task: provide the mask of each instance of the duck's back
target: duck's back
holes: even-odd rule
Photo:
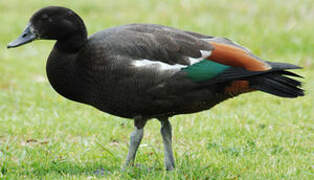
[[[184,72],[180,72],[182,68],[190,64],[185,53],[195,54],[200,53],[191,51],[182,53],[182,48],[189,48],[183,46],[194,46],[205,49],[210,48],[205,41],[201,41],[197,38],[182,31],[157,25],[135,24],[106,29],[91,36],[85,46],[79,54],[76,61],[79,77],[89,93],[88,103],[105,112],[119,116],[131,118],[138,115],[150,117],[167,114],[170,115],[195,112],[208,108],[217,102],[209,102],[213,95],[210,88],[196,90],[197,83],[187,79]],[[175,42],[176,38],[172,38],[180,35],[185,42]],[[203,108],[198,105],[193,108],[195,104],[203,104]],[[166,32],[170,34],[161,34]],[[194,45],[190,43],[194,41]]]

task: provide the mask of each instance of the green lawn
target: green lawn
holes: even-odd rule
[[[243,1],[215,0],[175,0],[171,1],[149,0],[89,0],[63,0],[53,1],[31,0],[9,0],[0,2],[0,179],[85,179],[89,178],[118,179],[296,179],[314,179],[314,108],[314,34],[314,5],[313,0],[247,0]],[[55,92],[50,86],[45,76],[45,62],[54,42],[50,41],[38,41],[20,48],[7,50],[6,44],[17,37],[22,31],[31,15],[38,9],[48,5],[61,5],[74,9],[84,20],[90,34],[108,27],[135,22],[163,24],[187,30],[218,36],[225,36],[246,46],[259,56],[267,60],[292,63],[305,67],[297,72],[304,76],[306,96],[301,98],[289,99],[280,98],[259,92],[250,93],[225,102],[208,111],[195,114],[172,117],[174,149],[177,167],[174,172],[165,172],[163,162],[163,149],[159,129],[159,122],[155,120],[149,121],[136,161],[140,165],[121,173],[120,168],[127,153],[129,139],[129,135],[133,129],[133,121],[112,116],[98,111],[91,107],[66,100]],[[104,175],[96,175],[101,170]]]

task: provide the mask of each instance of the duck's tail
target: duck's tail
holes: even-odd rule
[[[300,69],[301,67],[285,63],[280,63],[266,62],[271,65],[272,69],[270,72],[251,77],[248,79],[251,88],[258,90],[278,96],[282,97],[293,98],[300,96],[304,96],[304,91],[305,90],[301,89],[302,84],[301,82],[291,78],[292,77],[297,77],[301,78],[303,77],[299,75],[286,70],[289,69]]]

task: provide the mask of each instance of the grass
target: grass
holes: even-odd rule
[[[313,56],[314,39],[313,32],[314,6],[312,0],[290,0],[285,2],[278,0],[237,1],[189,0],[162,2],[158,0],[110,1],[95,0],[87,1],[79,0],[73,1],[67,0],[49,1],[31,0],[25,1],[12,0],[0,3],[0,85],[0,179],[92,179],[96,178],[109,179],[314,179],[313,133],[314,72]],[[74,9],[85,21],[90,34],[108,27],[135,22],[156,23],[217,36],[225,36],[247,46],[260,57],[273,61],[286,62],[300,65],[305,68],[297,72],[305,76],[306,97],[294,99],[283,99],[259,92],[247,94],[225,102],[208,111],[172,118],[174,147],[177,167],[174,172],[165,172],[163,164],[163,148],[159,132],[160,124],[155,120],[149,121],[146,127],[145,135],[136,160],[141,165],[121,173],[120,168],[127,153],[129,136],[133,128],[132,121],[112,116],[98,111],[91,107],[72,102],[61,97],[50,87],[45,74],[45,61],[53,45],[53,41],[38,41],[26,46],[10,50],[5,49],[7,43],[14,39],[21,33],[29,18],[36,10],[47,5],[62,5]]]

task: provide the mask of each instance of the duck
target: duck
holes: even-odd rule
[[[242,94],[256,91],[260,91],[277,96],[287,98],[294,98],[305,95],[301,82],[296,78],[303,78],[290,70],[302,68],[292,64],[266,61],[258,57],[246,48],[226,38],[211,36],[157,24],[130,24],[113,27],[100,31],[88,37],[87,29],[81,17],[69,8],[57,6],[50,6],[40,9],[32,15],[23,33],[15,40],[8,44],[6,48],[14,48],[31,42],[35,40],[56,40],[55,44],[47,60],[46,71],[49,82],[55,91],[67,99],[92,106],[103,112],[116,116],[134,120],[134,130],[131,134],[128,153],[123,168],[124,169],[134,165],[136,153],[143,137],[146,122],[151,119],[158,119],[162,125],[160,130],[164,147],[164,159],[165,169],[169,171],[175,169],[175,162],[172,147],[172,129],[169,118],[181,114],[189,114],[207,110],[224,101]]]

